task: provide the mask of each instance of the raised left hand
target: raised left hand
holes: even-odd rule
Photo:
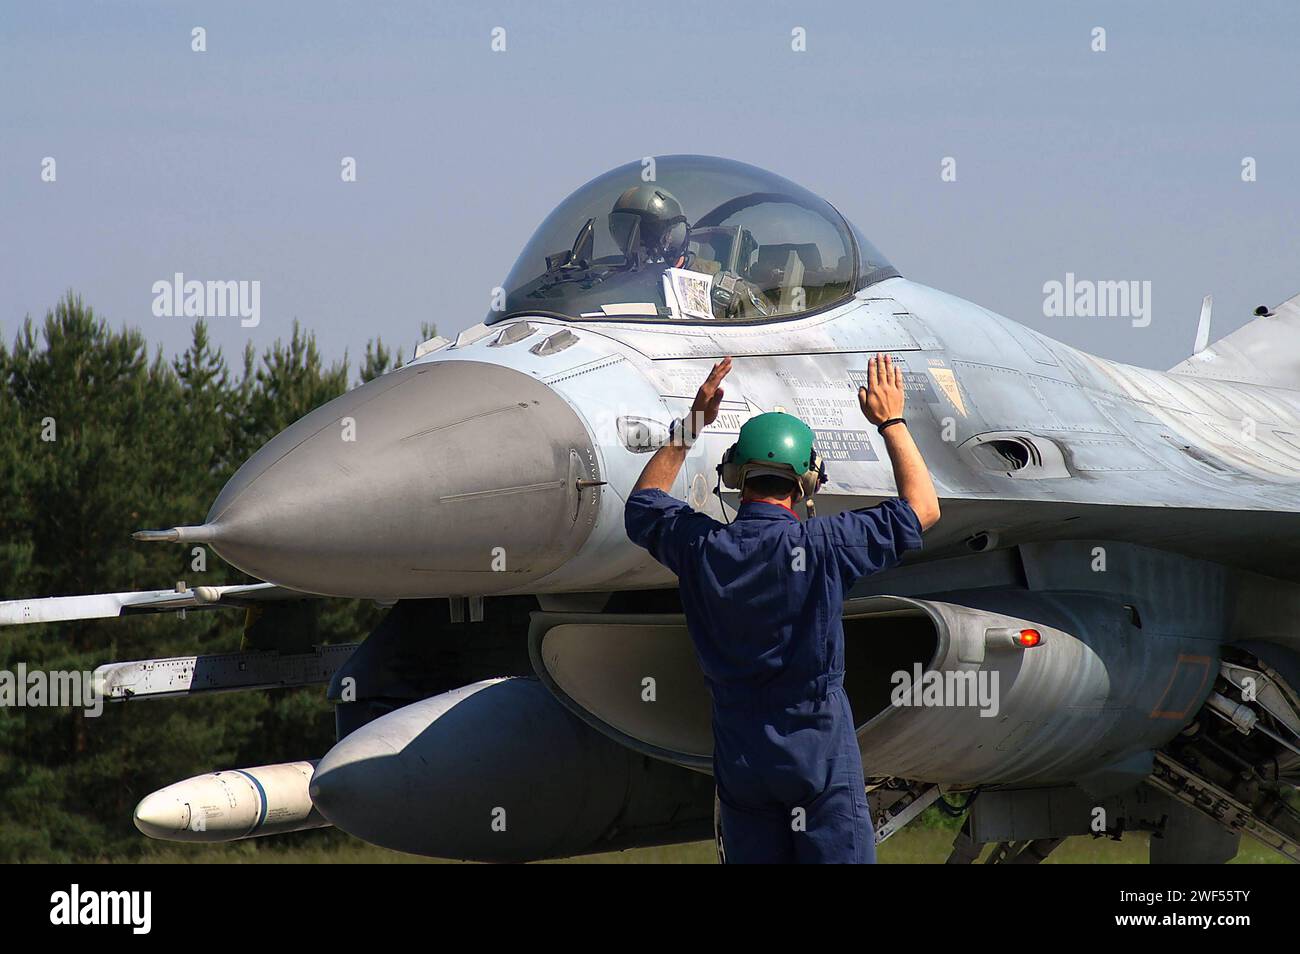
[[[873,424],[878,425],[889,419],[902,417],[905,403],[904,383],[901,368],[893,363],[889,355],[876,354],[868,362],[868,387],[858,389],[858,397],[862,413]]]

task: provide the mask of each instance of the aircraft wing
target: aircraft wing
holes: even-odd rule
[[[172,589],[40,598],[0,602],[0,626],[92,619],[111,618],[125,615],[223,607],[245,607],[259,602],[303,598],[311,595],[268,583],[257,583]]]
[[[1205,378],[1256,384],[1289,389],[1300,387],[1300,350],[1295,346],[1300,339],[1300,295],[1296,295],[1274,308],[1271,313],[1258,317],[1172,368],[1170,372]]]

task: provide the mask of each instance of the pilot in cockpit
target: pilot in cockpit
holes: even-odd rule
[[[739,322],[795,318],[845,303],[866,285],[898,275],[896,270],[829,203],[783,179],[734,161],[689,156],[661,158],[654,181],[645,182],[643,163],[630,163],[595,179],[566,198],[536,230],[509,273],[484,324],[531,316],[577,321],[646,322],[720,320]]]
[[[672,193],[651,183],[629,187],[619,196],[609,216],[609,230],[626,259],[635,269],[645,265],[684,269],[710,276],[709,299],[713,317],[719,319],[744,319],[767,317],[775,310],[760,288],[746,277],[759,249],[759,243],[744,226],[718,226],[692,229],[680,203]]]

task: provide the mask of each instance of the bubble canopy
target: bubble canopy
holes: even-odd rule
[[[825,200],[781,177],[741,162],[701,156],[672,156],[620,166],[582,186],[559,205],[535,232],[506,278],[504,306],[489,313],[487,325],[521,315],[545,315],[577,320],[695,321],[757,321],[791,317],[823,309],[847,300],[855,291],[899,272]]]

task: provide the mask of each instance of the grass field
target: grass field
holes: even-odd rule
[[[316,847],[309,843],[277,847],[274,839],[211,846],[169,847],[141,859],[146,863],[391,864],[447,863],[366,845],[333,831]],[[1147,835],[1132,833],[1119,842],[1106,839],[1070,838],[1048,858],[1046,864],[1145,864],[1147,860]],[[878,852],[881,863],[910,864],[942,864],[950,850],[953,832],[940,828],[908,829],[890,839]],[[715,864],[714,846],[712,841],[588,856],[557,863],[672,864]],[[1284,863],[1283,857],[1243,836],[1241,851],[1232,863]]]

